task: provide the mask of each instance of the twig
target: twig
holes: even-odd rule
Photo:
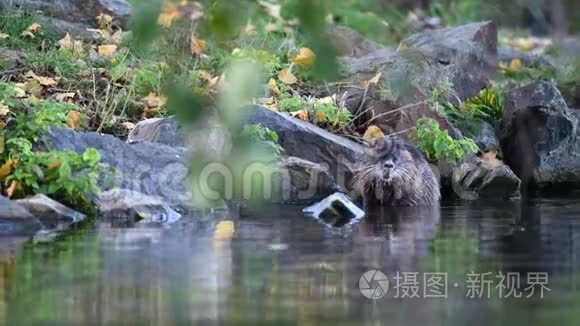
[[[365,125],[368,125],[375,120],[381,117],[385,116],[411,108],[419,106],[430,102],[428,100],[424,100],[419,102],[405,105],[397,109],[382,113],[373,117],[366,122]]]

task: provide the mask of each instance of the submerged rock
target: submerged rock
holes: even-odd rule
[[[42,194],[40,194],[32,197],[14,201],[18,204],[23,207],[39,219],[43,225],[45,229],[57,229],[62,230],[66,229],[73,224],[83,221],[86,217],[85,215],[67,207]]]
[[[373,123],[385,130],[403,131],[415,126],[417,119],[427,116],[438,120],[443,128],[450,128],[449,123],[430,108],[427,102],[431,97],[434,89],[448,84],[460,100],[464,100],[476,94],[488,85],[497,68],[497,32],[495,24],[491,22],[481,22],[450,28],[439,29],[415,34],[402,41],[398,50],[393,54],[378,51],[359,58],[344,59],[343,64],[349,69],[346,80],[358,85],[381,73],[380,81],[377,86],[367,90],[363,87],[351,87],[347,89],[346,104],[351,111],[362,115],[362,119],[357,123],[367,123],[374,117]],[[403,112],[388,112],[406,106]]]
[[[97,202],[100,216],[105,219],[119,219],[131,223],[139,222],[143,223],[156,222],[168,224],[176,221],[180,219],[181,215],[175,211],[159,197],[146,195],[138,192],[125,189],[116,189],[100,193]]]
[[[336,227],[340,227],[362,218],[365,216],[365,212],[356,205],[352,201],[347,195],[338,192],[331,195],[319,202],[308,207],[304,208],[303,212],[320,220],[329,225]]]
[[[1,196],[0,197],[0,237],[29,236],[33,235],[43,227],[39,220],[35,217],[26,209],[15,202]]]
[[[580,143],[578,139],[578,119],[571,113],[557,88],[551,83],[544,81],[536,81],[522,87],[511,90],[506,94],[504,114],[501,131],[501,143],[505,161],[522,180],[537,186],[561,183],[575,183],[580,182]]]
[[[521,181],[507,165],[497,159],[485,160],[477,158],[477,159],[464,162],[453,169],[452,180],[452,186],[456,195],[465,200],[488,199],[516,199],[520,197],[520,189]]]
[[[292,117],[285,113],[275,112],[263,107],[255,106],[248,109],[249,115],[248,122],[253,123],[260,124],[276,132],[279,137],[279,143],[284,149],[287,155],[296,157],[327,166],[330,174],[336,181],[337,185],[345,189],[349,189],[349,183],[352,176],[351,164],[364,153],[364,147],[357,143],[329,132],[312,124]]]

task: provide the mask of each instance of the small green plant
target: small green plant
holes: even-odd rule
[[[459,106],[458,107],[451,104],[448,104],[444,107],[447,114],[452,120],[477,120],[486,121],[492,124],[494,124],[501,120],[503,114],[504,102],[503,96],[497,89],[491,88],[486,88],[476,95],[466,101]]]
[[[100,155],[95,149],[89,148],[81,155],[71,151],[33,151],[33,144],[40,144],[43,140],[43,134],[54,127],[64,127],[69,119],[68,113],[75,109],[75,105],[47,100],[41,100],[22,96],[25,92],[12,84],[0,83],[0,103],[4,111],[1,123],[4,127],[0,129],[0,182],[4,187],[4,193],[13,198],[20,198],[35,194],[42,193],[73,207],[85,210],[90,210],[90,196],[99,190],[97,183],[100,176],[105,170],[105,165],[99,163]]]
[[[4,10],[0,12],[0,33],[5,34],[5,37],[0,38],[0,46],[32,50],[40,46],[43,46],[55,40],[54,35],[48,32],[41,26],[32,32],[34,37],[26,36],[22,34],[35,23],[38,23],[32,12],[21,10]]]
[[[335,128],[342,128],[347,125],[350,121],[351,117],[350,111],[345,108],[339,108],[332,104],[328,103],[315,103],[313,107],[314,116],[318,124],[326,124],[331,126]]]
[[[104,165],[99,163],[101,156],[95,149],[89,148],[81,156],[73,151],[32,152],[32,142],[23,138],[11,138],[6,142],[7,162],[13,166],[11,173],[5,177],[3,181],[14,189],[9,192],[12,198],[21,198],[33,194],[42,193],[73,207],[85,210],[90,210],[91,195],[100,191],[97,184],[99,177],[104,170]]]
[[[417,121],[417,128],[414,134],[418,148],[425,153],[429,161],[439,161],[444,159],[451,163],[457,162],[466,155],[470,153],[476,153],[479,149],[472,139],[468,138],[459,139],[459,140],[454,139],[449,135],[447,130],[441,130],[439,124],[436,120],[426,118],[422,118]]]
[[[276,156],[280,156],[285,150],[280,146],[279,142],[279,138],[276,132],[270,129],[259,124],[249,124],[244,126],[243,133],[245,136],[253,140],[263,143],[272,154]]]
[[[287,112],[292,112],[304,109],[305,105],[305,104],[302,98],[298,96],[294,96],[292,97],[286,97],[281,99],[279,103],[279,105],[280,111]]]

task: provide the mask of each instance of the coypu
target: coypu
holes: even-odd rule
[[[376,203],[388,206],[414,206],[423,205],[427,206],[436,204],[440,199],[440,192],[439,183],[424,156],[411,144],[399,136],[388,136],[371,143],[370,148],[354,169],[353,186],[356,194],[363,197],[364,206]]]

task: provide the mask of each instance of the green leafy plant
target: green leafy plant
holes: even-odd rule
[[[73,151],[32,152],[32,142],[23,138],[11,138],[6,143],[8,162],[13,165],[12,172],[2,180],[14,188],[11,192],[11,197],[19,198],[34,194],[42,193],[71,206],[85,210],[90,210],[91,195],[100,191],[97,184],[99,177],[104,170],[104,165],[99,163],[101,157],[97,150],[90,148],[80,155]]]
[[[279,142],[279,138],[276,132],[270,129],[259,124],[249,124],[244,126],[243,131],[243,135],[253,140],[263,143],[267,148],[270,151],[276,156],[280,156],[285,150],[280,146]]]
[[[349,110],[345,108],[339,108],[333,104],[327,103],[316,103],[312,108],[316,122],[319,124],[326,124],[332,127],[337,128],[341,128],[347,125],[351,119],[351,115]]]
[[[469,153],[476,153],[478,148],[471,138],[465,138],[457,140],[452,138],[449,134],[447,130],[441,130],[439,124],[436,120],[426,118],[422,118],[417,121],[417,127],[414,136],[416,140],[417,147],[426,154],[429,161],[439,161],[444,159],[451,163],[457,162],[459,160]]]
[[[280,100],[279,105],[280,111],[287,112],[293,112],[299,110],[304,109],[305,105],[304,101],[301,97],[297,96],[292,96],[294,97],[287,97],[283,98]]]
[[[442,113],[455,125],[463,130],[467,130],[472,134],[476,134],[482,121],[487,122],[494,126],[498,124],[502,117],[504,108],[504,98],[500,91],[494,88],[486,88],[476,95],[464,102],[460,105],[456,106],[450,103],[443,104],[443,108]]]

